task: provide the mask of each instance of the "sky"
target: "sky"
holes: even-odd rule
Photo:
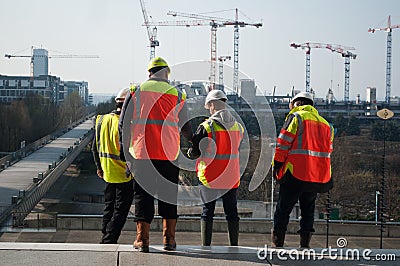
[[[368,34],[368,28],[381,28],[387,26],[387,17],[391,15],[393,25],[400,25],[400,0],[338,0],[334,1],[314,0],[218,0],[168,0],[145,0],[146,10],[154,21],[190,20],[166,15],[168,11],[202,14],[234,19],[234,8],[239,8],[239,20],[253,23],[262,21],[263,28],[249,27],[240,28],[239,53],[239,70],[256,81],[258,88],[267,95],[271,94],[275,85],[277,95],[289,94],[293,86],[299,90],[305,90],[305,50],[291,48],[289,43],[326,43],[354,47],[358,58],[351,60],[350,83],[350,99],[354,99],[358,93],[365,101],[367,87],[377,87],[377,99],[383,100],[385,96],[386,80],[386,43],[387,33],[383,31]],[[51,58],[49,64],[49,72],[66,80],[84,80],[89,82],[90,93],[115,94],[121,89],[129,86],[130,82],[140,82],[146,80],[150,48],[139,0],[0,0],[1,17],[0,75],[29,75],[29,58],[4,58],[3,54],[30,55],[30,46],[47,49],[50,55],[68,54],[87,55],[99,55],[98,59],[71,59]],[[170,65],[199,60],[210,60],[210,26],[188,27],[158,27],[157,39],[160,43],[155,55],[164,57]],[[337,100],[343,100],[344,82],[344,58],[326,49],[311,49],[311,86],[318,97],[325,97],[330,87],[333,91]],[[391,96],[400,96],[400,28],[392,31],[392,63]],[[226,27],[217,30],[217,55],[233,55],[233,27]],[[225,62],[233,67],[233,60]],[[232,79],[225,74],[224,79]]]

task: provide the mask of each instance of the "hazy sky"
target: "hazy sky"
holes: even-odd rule
[[[290,42],[302,43],[309,42],[338,44],[356,48],[357,60],[351,60],[350,87],[350,98],[354,99],[358,93],[365,100],[365,87],[370,86],[377,87],[377,99],[385,99],[386,51],[386,32],[380,31],[373,34],[367,32],[369,27],[385,27],[388,16],[392,16],[392,25],[400,25],[400,0],[338,0],[334,1],[312,0],[274,0],[232,0],[205,0],[201,1],[181,0],[145,0],[147,11],[154,21],[187,20],[186,18],[175,18],[166,15],[169,10],[190,13],[202,13],[224,10],[231,10],[208,15],[234,18],[234,7],[241,11],[239,18],[248,22],[263,22],[263,28],[246,27],[240,29],[239,60],[240,71],[255,79],[261,90],[269,94],[276,85],[278,94],[288,94],[293,86],[303,91],[305,87],[305,54],[303,50],[290,48]],[[87,80],[91,93],[115,93],[123,87],[128,87],[130,82],[139,82],[147,78],[146,68],[149,57],[148,37],[143,21],[139,0],[0,0],[1,17],[0,75],[29,75],[29,58],[6,59],[3,54],[29,55],[31,46],[47,48],[50,55],[61,54],[99,55],[100,59],[50,59],[49,70],[52,75],[60,76],[64,80]],[[210,26],[197,27],[158,27],[159,46],[155,54],[165,57],[171,65],[194,60],[208,60],[210,56]],[[344,60],[339,54],[323,49],[312,49],[311,54],[311,86],[319,97],[324,97],[331,86],[337,99],[343,99],[344,75]],[[392,96],[400,94],[400,29],[394,29],[392,36]],[[218,29],[218,55],[233,55],[233,27]],[[227,61],[230,66],[234,61]]]

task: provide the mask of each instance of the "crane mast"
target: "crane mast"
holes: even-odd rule
[[[239,65],[239,28],[238,13],[238,9],[236,8],[235,18],[234,33],[234,67],[233,88],[236,93],[238,93],[239,85],[238,75]]]
[[[149,17],[147,13],[147,11],[145,7],[144,0],[140,0],[141,8],[144,19],[144,26],[146,26],[148,36],[150,47],[150,60],[154,58],[155,56],[155,49],[158,45],[159,47],[159,42],[156,37],[157,35],[157,27],[155,27],[151,28],[150,26]]]
[[[386,70],[386,89],[385,100],[387,105],[390,105],[391,89],[391,74],[392,48],[392,30],[396,28],[400,28],[400,25],[391,25],[391,16],[388,16],[388,18],[387,27],[381,28],[370,28],[369,27],[368,32],[373,33],[376,31],[385,31],[388,33],[387,36],[387,43]]]
[[[219,56],[218,59],[220,63],[219,64],[219,85],[223,85],[223,66],[225,61],[227,60],[231,60],[231,56]]]
[[[333,52],[335,52],[341,54],[345,59],[345,70],[344,77],[345,75],[344,88],[344,101],[345,103],[349,103],[350,82],[350,59],[356,59],[357,55],[347,50],[343,47],[339,45],[328,45],[327,48]]]

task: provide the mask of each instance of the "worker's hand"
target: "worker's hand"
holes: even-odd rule
[[[101,170],[98,169],[97,171],[97,175],[101,178],[103,178],[103,170],[99,169]]]
[[[187,156],[190,158],[192,158],[192,148],[189,148],[187,151]]]
[[[200,154],[195,153],[193,149],[194,148],[189,148],[187,152],[187,156],[191,159],[196,159],[198,158]]]

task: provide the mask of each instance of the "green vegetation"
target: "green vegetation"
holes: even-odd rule
[[[330,194],[331,206],[339,211],[339,219],[375,220],[375,192],[381,189],[381,181],[383,174],[383,134],[386,133],[385,163],[385,193],[384,200],[389,221],[400,221],[400,170],[399,166],[400,158],[399,150],[400,146],[399,123],[395,121],[386,121],[385,132],[383,128],[383,120],[371,123],[355,117],[346,118],[340,115],[329,121],[334,125],[336,132],[334,143],[334,151],[332,155],[332,173],[334,181],[334,187]],[[248,192],[248,186],[255,168],[260,151],[260,139],[250,137],[251,150],[249,163],[242,177],[239,192],[239,199],[269,201],[271,196],[271,174],[270,171],[262,184],[256,191]],[[318,202],[318,211],[325,210],[326,194],[320,194]],[[278,133],[285,117],[275,117]],[[257,128],[251,128],[253,123],[245,123],[251,127],[246,129],[250,132],[257,132]],[[269,167],[270,162],[265,162],[265,167]]]
[[[33,142],[53,132],[67,127],[72,123],[85,116],[90,111],[84,105],[81,98],[78,93],[71,93],[59,107],[50,100],[38,95],[30,95],[21,100],[17,100],[9,104],[0,103],[0,137],[2,140],[0,143],[0,151],[5,152],[11,152],[19,149],[21,141],[26,141],[26,144]]]

